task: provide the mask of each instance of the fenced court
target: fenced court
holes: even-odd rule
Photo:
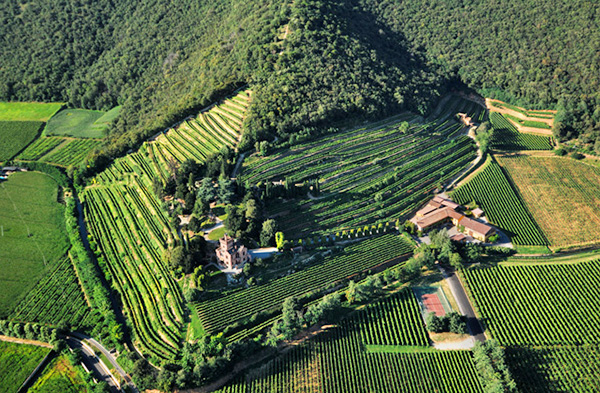
[[[428,313],[433,312],[438,316],[443,316],[450,312],[452,309],[441,287],[427,286],[429,287],[414,287],[413,291],[421,308],[422,314],[424,318]]]

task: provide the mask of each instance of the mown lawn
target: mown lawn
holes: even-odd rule
[[[18,302],[37,282],[66,252],[68,244],[64,223],[64,207],[57,202],[57,186],[54,180],[44,174],[35,172],[12,174],[8,180],[0,183],[0,288],[0,318],[4,318]]]
[[[32,142],[36,138],[43,123],[39,121],[0,121],[0,161],[10,160]]]
[[[104,138],[104,131],[108,125],[111,116],[107,116],[108,112],[80,109],[66,109],[58,113],[48,121],[44,134],[48,135],[67,136],[83,138]]]
[[[0,121],[39,121],[46,122],[65,104],[59,103],[47,103],[25,102],[0,102]]]

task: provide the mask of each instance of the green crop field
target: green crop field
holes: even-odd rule
[[[0,284],[3,288],[0,292],[0,317],[6,317],[21,298],[25,296],[43,275],[64,256],[68,246],[64,221],[63,206],[57,202],[57,186],[55,181],[45,174],[34,172],[16,173],[10,176],[8,180],[0,183],[0,250]]]
[[[4,161],[9,160],[15,156],[35,139],[44,123],[37,121],[0,121],[0,149],[0,161]]]
[[[544,235],[531,216],[523,202],[512,187],[510,182],[500,167],[494,159],[489,159],[482,170],[452,193],[452,197],[456,202],[464,205],[474,201],[481,206],[491,223],[497,226],[509,236],[514,244],[522,246],[546,246],[548,243]]]
[[[552,137],[519,132],[502,114],[495,112],[490,112],[490,119],[493,129],[492,148],[500,150],[553,150]]]
[[[119,106],[107,112],[82,109],[66,109],[59,112],[49,120],[44,131],[44,135],[51,136],[69,136],[79,138],[95,138],[99,139],[105,136],[104,131],[112,120],[118,116],[119,111]]]
[[[60,166],[67,167],[70,165],[77,165],[81,163],[93,149],[98,147],[103,143],[99,140],[91,139],[66,139],[63,143],[40,158],[39,160]]]
[[[544,122],[532,120],[525,120],[509,114],[505,114],[504,116],[508,119],[509,119],[525,127],[538,128],[546,130],[550,130],[552,127],[546,123]]]
[[[505,266],[465,270],[465,278],[474,298],[476,305],[494,337],[503,345],[567,345],[600,344],[600,330],[595,328],[600,322],[599,304],[600,290],[597,284],[597,278],[600,274],[600,261],[572,264],[560,264]]]
[[[600,348],[596,345],[586,345],[582,346],[536,347],[510,347],[506,350],[507,360],[516,383],[522,393],[578,392],[583,393],[597,391],[600,384],[600,375],[597,370],[600,365]]]
[[[66,393],[83,393],[87,392],[87,385],[82,377],[70,362],[66,356],[62,355],[57,357],[49,364],[45,368],[35,383],[28,391],[32,393],[53,393],[57,392]]]
[[[0,121],[35,121],[46,122],[65,104],[59,103],[47,103],[25,102],[0,102]]]
[[[17,391],[45,356],[49,353],[50,349],[43,347],[0,341],[0,393],[13,393]]]
[[[74,327],[89,326],[86,320],[90,313],[90,309],[87,304],[84,295],[77,279],[75,271],[69,258],[64,258],[55,268],[44,277],[40,281],[14,309],[9,319],[24,322],[37,322],[46,324],[55,325],[63,321]]]
[[[263,392],[271,391],[282,392],[332,392],[336,393],[359,392],[457,392],[483,392],[469,351],[438,351],[428,347],[428,338],[422,322],[418,305],[411,291],[405,290],[356,313],[354,317],[342,322],[316,338],[257,368],[244,377],[217,392],[222,393]],[[377,351],[371,351],[367,345],[377,345]]]
[[[381,264],[411,254],[413,247],[403,237],[389,234],[380,237],[363,241],[347,247],[343,254],[326,258],[323,262],[279,279],[272,280],[265,284],[216,296],[200,302],[195,305],[204,329],[210,332],[217,332],[229,325],[243,318],[250,317],[255,313],[275,309],[281,306],[285,298],[292,296],[300,296],[314,290],[318,290],[331,283],[338,281],[374,267]]]
[[[476,158],[476,151],[472,142],[466,135],[466,129],[453,117],[459,112],[465,112],[475,119],[480,120],[485,118],[485,111],[475,103],[452,96],[437,119],[422,123],[418,122],[415,115],[405,114],[390,120],[387,124],[340,132],[295,145],[288,149],[279,149],[265,157],[254,155],[244,162],[242,180],[254,184],[261,182],[286,180],[296,183],[318,178],[322,195],[316,201],[311,199],[279,201],[270,209],[270,214],[277,216],[280,226],[289,238],[303,237],[315,233],[325,235],[338,231],[374,223],[406,218],[431,195],[432,191],[465,169]]]
[[[23,151],[16,158],[20,160],[34,161],[39,159],[63,143],[64,139],[60,137],[40,137],[32,143]]]

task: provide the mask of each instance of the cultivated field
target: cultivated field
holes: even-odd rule
[[[540,157],[524,155],[507,156],[498,156],[498,161],[502,167],[506,169],[527,207],[553,247],[560,248],[575,246],[582,246],[600,243],[600,180],[600,169],[570,158],[554,157]]]
[[[38,134],[43,124],[42,122],[34,121],[0,121],[0,162],[12,159],[16,155],[34,140]]]
[[[493,129],[492,148],[500,150],[553,150],[552,137],[520,132],[501,114],[493,111],[490,115],[490,119]]]
[[[49,136],[53,135],[58,136],[69,136],[79,138],[93,138],[100,139],[104,137],[104,131],[108,126],[108,124],[118,115],[120,107],[117,107],[107,112],[82,109],[66,109],[59,112],[49,120],[44,131],[44,135]]]
[[[29,172],[27,173],[17,173],[10,176],[8,181],[0,182],[0,253],[0,311],[0,317],[6,317],[18,302],[23,297],[34,287],[39,278],[45,275],[64,256],[69,244],[65,232],[63,206],[57,203],[57,186],[54,180],[42,173]]]
[[[102,140],[51,136],[47,137],[42,136],[32,143],[22,152],[17,157],[18,160],[31,161],[40,161],[59,166],[66,167],[80,164],[94,148],[101,146]]]
[[[46,103],[24,102],[0,102],[0,121],[35,121],[46,122],[65,104],[59,103]]]
[[[62,355],[57,357],[49,364],[45,367],[42,373],[28,392],[35,393],[83,393],[87,392],[86,384],[82,377],[70,362],[66,356]]]
[[[572,264],[559,264],[504,266],[465,270],[464,275],[477,307],[493,336],[503,345],[537,345],[541,346],[564,345],[600,344],[600,330],[596,328],[600,322],[600,289],[597,284],[597,278],[600,274],[600,261]]]
[[[41,361],[49,352],[49,348],[30,345],[26,345],[0,341],[0,393],[13,393],[17,391]]]
[[[490,112],[503,115],[508,123],[514,126],[520,132],[542,134],[550,137],[552,134],[551,130],[554,122],[554,117],[557,111],[549,110],[528,110],[496,100],[486,99],[486,104]]]
[[[481,207],[492,224],[496,225],[509,236],[514,244],[521,246],[544,246],[548,243],[543,233],[538,227],[522,201],[513,188],[501,168],[494,159],[488,159],[483,169],[452,193],[452,197],[456,202],[464,205],[474,201]]]
[[[86,321],[90,313],[90,309],[86,302],[70,259],[66,257],[61,261],[49,272],[39,282],[14,309],[8,319],[25,322],[36,322],[53,325],[63,321],[74,327],[90,326],[91,321]]]
[[[289,237],[296,238],[315,233],[322,234],[332,234],[337,231],[406,217],[428,198],[433,190],[462,171],[476,156],[474,145],[466,135],[466,131],[454,117],[457,112],[466,112],[479,121],[485,117],[483,109],[475,103],[453,96],[446,104],[438,119],[420,124],[414,115],[408,113],[394,118],[386,123],[365,128],[341,132],[295,145],[289,149],[279,149],[265,157],[254,155],[245,161],[242,179],[253,184],[261,182],[286,180],[297,183],[312,179],[319,179],[321,195],[318,200],[301,200],[279,201],[270,209],[270,214],[277,217],[280,224]]]
[[[400,236],[390,234],[373,239],[365,240],[347,247],[341,255],[326,258],[323,262],[279,279],[274,279],[265,284],[215,296],[194,304],[203,326],[207,332],[215,333],[229,325],[244,318],[250,317],[255,313],[279,308],[286,298],[292,296],[300,296],[309,292],[320,289],[330,284],[381,264],[412,253],[413,246]]]
[[[329,327],[329,331],[259,368],[255,368],[245,377],[218,391],[222,393],[263,392],[267,391],[288,392],[333,392],[337,393],[356,392],[481,392],[482,388],[475,371],[470,351],[439,351],[426,347],[428,339],[421,320],[419,308],[412,292],[404,291],[360,311],[352,318],[342,321],[340,325]]]

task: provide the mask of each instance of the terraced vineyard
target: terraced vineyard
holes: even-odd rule
[[[169,228],[166,215],[162,211],[159,203],[149,192],[149,186],[135,177],[132,184],[116,184],[112,186],[88,188],[85,193],[85,212],[91,239],[99,246],[111,274],[113,283],[120,293],[124,308],[133,325],[139,347],[144,352],[158,359],[173,359],[180,345],[182,325],[184,323],[181,292],[162,258],[165,248],[178,242],[178,235]]]
[[[65,258],[57,264],[53,271],[41,279],[35,288],[27,293],[26,297],[20,302],[9,317],[8,319],[25,322],[34,322],[55,325],[63,321],[74,327],[89,326],[87,318],[90,313],[90,309],[83,294],[70,260]]]
[[[159,135],[152,141],[144,144],[140,151],[147,159],[152,170],[164,180],[168,178],[167,163],[171,160],[180,163],[189,158],[202,162],[209,156],[219,152],[224,146],[235,147],[241,136],[242,126],[249,103],[251,92],[248,90],[239,92],[240,93],[205,112],[201,112],[197,117],[185,120],[180,124]]]
[[[498,161],[507,172],[515,185],[526,206],[548,239],[551,245],[555,247],[583,247],[600,243],[600,234],[597,230],[600,226],[600,168],[569,158],[557,157],[542,157],[522,155],[507,155],[498,157]]]
[[[287,392],[332,392],[336,393],[359,392],[479,392],[483,391],[475,370],[470,351],[437,351],[431,348],[423,348],[428,342],[416,301],[410,291],[405,291],[357,313],[355,317],[345,321],[315,339],[256,369],[252,373],[219,391],[221,393],[264,392],[268,391]],[[366,343],[380,344],[375,351]]]
[[[492,145],[493,149],[506,150],[553,150],[552,137],[520,132],[501,114],[496,112],[490,112],[490,120],[494,130],[493,134]]]
[[[600,323],[600,305],[597,300],[600,295],[600,289],[597,284],[597,278],[600,274],[600,260],[587,263],[519,266],[504,266],[465,270],[465,278],[478,308],[494,337],[503,345],[567,345],[600,344],[600,330],[596,328]]]
[[[489,159],[484,168],[466,183],[457,188],[452,194],[452,198],[458,203],[463,205],[474,201],[482,207],[491,223],[498,226],[510,237],[512,242],[517,245],[546,246],[548,243],[544,235],[535,222],[498,164],[494,159]]]
[[[327,285],[351,276],[355,274],[412,253],[413,246],[400,236],[388,234],[348,246],[342,255],[326,258],[323,262],[287,276],[269,281],[268,283],[232,292],[196,303],[195,307],[205,330],[212,333],[220,331],[229,325],[246,317],[250,317],[255,313],[279,308],[286,298],[292,296],[300,296],[309,292],[320,289]]]
[[[453,116],[459,112],[465,112],[476,119],[484,118],[485,112],[477,104],[453,96],[447,103],[438,119],[419,124],[415,116],[410,114],[402,114],[383,125],[362,129],[345,131],[277,151],[264,158],[253,156],[245,161],[242,179],[254,184],[267,181],[289,180],[296,183],[311,179],[319,179],[321,191],[324,195],[317,200],[293,200],[279,203],[269,212],[276,217],[289,237],[297,238],[315,233],[324,234],[374,223],[404,218],[426,199],[435,188],[457,175],[476,157],[473,142],[463,134],[467,132]]]
[[[41,137],[36,140],[17,156],[18,160],[32,161],[37,160],[59,166],[66,167],[70,165],[80,165],[94,148],[101,146],[102,140],[88,138],[82,139],[69,138],[53,136],[48,137]]]
[[[92,242],[98,246],[111,276],[113,284],[120,294],[126,314],[132,322],[137,347],[157,363],[174,359],[181,345],[184,327],[184,313],[182,292],[163,258],[165,250],[183,243],[180,236],[169,224],[168,217],[161,207],[161,203],[152,192],[152,180],[157,176],[168,177],[167,163],[171,160],[179,162],[190,157],[201,162],[209,155],[220,150],[224,146],[235,146],[240,135],[244,112],[248,105],[249,92],[245,91],[200,115],[195,119],[187,121],[159,136],[154,140],[143,144],[140,150],[119,159],[94,179],[91,186],[87,187],[83,195],[85,202],[85,214]]]

